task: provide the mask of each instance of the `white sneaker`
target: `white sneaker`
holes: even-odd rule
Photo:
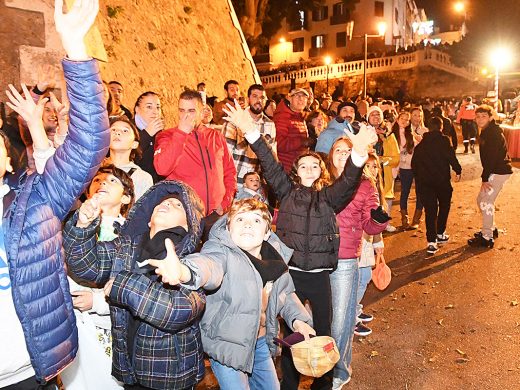
[[[388,224],[385,229],[385,231],[389,232],[391,233],[396,231],[397,230],[396,227],[392,226],[393,225]]]
[[[339,378],[333,378],[332,390],[341,390],[343,386],[349,383],[351,379],[351,377],[347,378],[349,379],[343,380]]]

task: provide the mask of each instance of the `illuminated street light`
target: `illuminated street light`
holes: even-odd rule
[[[324,61],[327,67],[326,76],[326,91],[328,94],[329,90],[329,65],[331,64],[332,60],[330,56],[326,56],[324,59]]]
[[[459,1],[454,4],[454,8],[455,12],[462,14],[465,10],[465,3],[461,1]]]
[[[387,26],[385,22],[382,22],[378,23],[378,32],[379,36],[383,37],[385,35]]]
[[[287,64],[287,42],[284,36],[279,39],[279,42],[282,46],[282,50],[284,50],[285,54],[285,61]]]
[[[498,111],[499,93],[499,70],[504,68],[508,66],[512,61],[512,51],[504,47],[497,47],[491,52],[490,57],[491,62],[495,68],[495,83],[494,87],[495,97],[495,102],[494,107],[496,111]]]
[[[383,38],[384,41],[384,37],[386,30],[386,22],[380,22],[377,26],[378,31],[378,35],[370,34],[364,34],[364,54],[363,77],[363,98],[366,99],[367,93],[367,64],[368,38]]]

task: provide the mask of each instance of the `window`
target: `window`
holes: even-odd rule
[[[324,48],[326,44],[326,36],[324,35],[317,35],[312,37],[312,48]]]
[[[304,38],[302,37],[298,38],[293,39],[292,43],[293,45],[293,52],[303,52],[304,50]]]
[[[343,2],[340,2],[333,5],[333,14],[330,21],[331,25],[343,24],[348,22],[350,15],[348,10],[346,6]]]
[[[336,35],[336,47],[346,47],[347,36],[346,32],[338,32]]]
[[[374,16],[379,17],[384,17],[384,2],[380,1],[375,1]]]
[[[293,14],[287,17],[289,31],[293,31],[302,30],[307,28],[307,23],[305,11],[301,10],[298,10]]]
[[[346,7],[344,3],[342,2],[341,2],[333,5],[333,16],[338,16],[347,14],[346,13]]]
[[[312,12],[312,20],[315,21],[322,21],[327,19],[328,17],[328,6],[324,5],[326,6],[322,6]]]

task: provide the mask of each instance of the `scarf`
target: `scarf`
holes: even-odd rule
[[[246,251],[242,250],[247,256],[261,277],[263,285],[264,287],[267,282],[276,281],[284,273],[288,270],[287,264],[284,261],[281,256],[273,247],[273,246],[266,241],[264,241],[260,250],[261,259],[257,258]]]

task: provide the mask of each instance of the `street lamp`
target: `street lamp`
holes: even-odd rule
[[[378,24],[378,35],[372,34],[364,34],[364,53],[363,76],[363,98],[366,99],[367,93],[367,66],[368,38],[377,38],[384,37],[386,30],[386,22],[382,22]]]
[[[283,37],[282,36],[279,40],[279,42],[282,46],[282,49],[285,50],[285,62],[287,62],[287,47],[286,43],[287,43],[286,39]]]
[[[466,32],[466,22],[467,16],[466,9],[466,5],[464,1],[457,1],[456,3],[455,1],[453,8],[455,12],[461,15],[463,15],[463,22],[461,26],[461,36],[464,37]]]
[[[332,60],[330,56],[326,56],[324,59],[324,61],[327,67],[326,76],[326,91],[328,94],[329,90],[329,65],[331,64]]]
[[[494,109],[498,112],[499,104],[499,73],[500,69],[506,66],[512,62],[512,56],[511,51],[504,47],[498,47],[491,52],[491,61],[495,69],[495,81],[494,85],[495,99]]]

